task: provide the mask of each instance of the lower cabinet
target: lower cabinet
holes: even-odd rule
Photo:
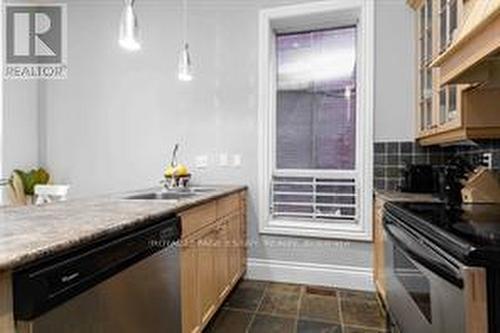
[[[198,263],[199,257],[197,244],[192,241],[185,241],[181,250],[181,296],[182,332],[199,332],[200,330],[201,307],[199,303],[200,297],[200,289],[198,286],[198,281],[199,267]]]
[[[215,310],[218,294],[218,282],[217,271],[219,258],[217,256],[218,249],[214,248],[217,241],[218,233],[218,229],[209,227],[200,237],[197,241],[197,273],[196,283],[190,287],[199,289],[199,296],[198,300],[193,300],[195,307],[199,307],[201,317],[196,320],[201,324],[208,320]],[[194,309],[183,309],[183,312],[191,311]]]
[[[386,285],[384,268],[385,264],[384,257],[384,237],[382,216],[383,212],[383,206],[385,202],[376,196],[374,206],[373,227],[374,249],[374,282],[377,293],[379,294],[383,302],[386,303]]]
[[[229,246],[225,248],[228,252],[227,256],[229,261],[228,264],[228,275],[227,280],[232,284],[236,283],[240,276],[240,273],[244,270],[245,266],[246,259],[242,252],[244,247],[242,246],[241,241],[245,242],[246,236],[241,232],[242,226],[242,220],[241,214],[236,213],[229,217],[227,221],[228,241]]]
[[[245,229],[246,225],[244,209],[244,194],[232,194],[238,198],[228,209],[226,201],[224,205],[224,211],[217,209],[217,202],[205,204],[206,214],[202,214],[199,207],[194,208],[197,214],[192,214],[188,211],[181,215],[183,229],[190,230],[191,234],[183,235],[181,251],[181,297],[183,333],[201,332],[204,327],[221,305],[231,290],[244,273],[246,269],[246,251],[245,247],[246,237]],[[203,227],[194,231],[190,228],[184,228],[184,224],[194,223]],[[199,219],[206,216],[213,221],[193,221],[192,218]],[[210,213],[214,207],[218,213],[214,215]]]

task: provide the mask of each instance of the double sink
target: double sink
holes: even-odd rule
[[[179,200],[214,191],[216,190],[215,188],[205,187],[194,187],[186,189],[170,190],[154,192],[150,192],[132,195],[123,198],[129,200]]]

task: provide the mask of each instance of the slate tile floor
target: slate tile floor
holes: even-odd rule
[[[387,332],[387,318],[379,304],[374,293],[348,290],[277,283],[249,280],[243,280],[236,287],[224,305],[214,317],[205,330],[205,333],[346,333],[376,333]]]

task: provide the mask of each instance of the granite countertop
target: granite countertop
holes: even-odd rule
[[[385,201],[394,201],[417,202],[439,202],[442,201],[438,198],[429,194],[413,193],[394,191],[375,190],[375,195]]]
[[[0,270],[11,270],[43,257],[95,239],[105,235],[114,233],[143,223],[153,218],[175,213],[211,200],[245,189],[245,186],[209,186],[214,187],[214,191],[202,192],[194,196],[177,200],[125,200],[124,196],[161,190],[159,188],[85,199],[79,199],[39,206],[8,207],[0,208]]]

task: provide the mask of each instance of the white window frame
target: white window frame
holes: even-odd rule
[[[259,97],[258,114],[259,136],[259,232],[265,234],[345,239],[371,241],[372,237],[373,164],[373,115],[374,65],[374,0],[330,0],[260,10],[259,22]],[[358,184],[357,200],[358,222],[348,224],[339,222],[317,223],[295,221],[272,220],[270,209],[271,177],[275,174],[276,106],[276,69],[275,38],[277,32],[297,32],[316,29],[340,27],[355,24],[358,29],[357,62],[356,141],[356,171],[348,170],[303,170],[301,174],[312,176],[316,175],[329,176],[349,175],[355,176]]]
[[[5,141],[4,126],[4,105],[3,101],[4,91],[4,86],[3,71],[2,73],[2,77],[0,80],[0,183],[4,177],[6,177],[4,168],[4,149]],[[1,7],[0,16],[0,36],[4,36],[4,20],[5,12],[4,1],[0,0],[0,9]],[[6,195],[5,186],[0,185],[0,206],[5,204]],[[4,55],[5,47],[4,43],[0,43],[1,47],[0,58],[0,63],[4,66]]]

